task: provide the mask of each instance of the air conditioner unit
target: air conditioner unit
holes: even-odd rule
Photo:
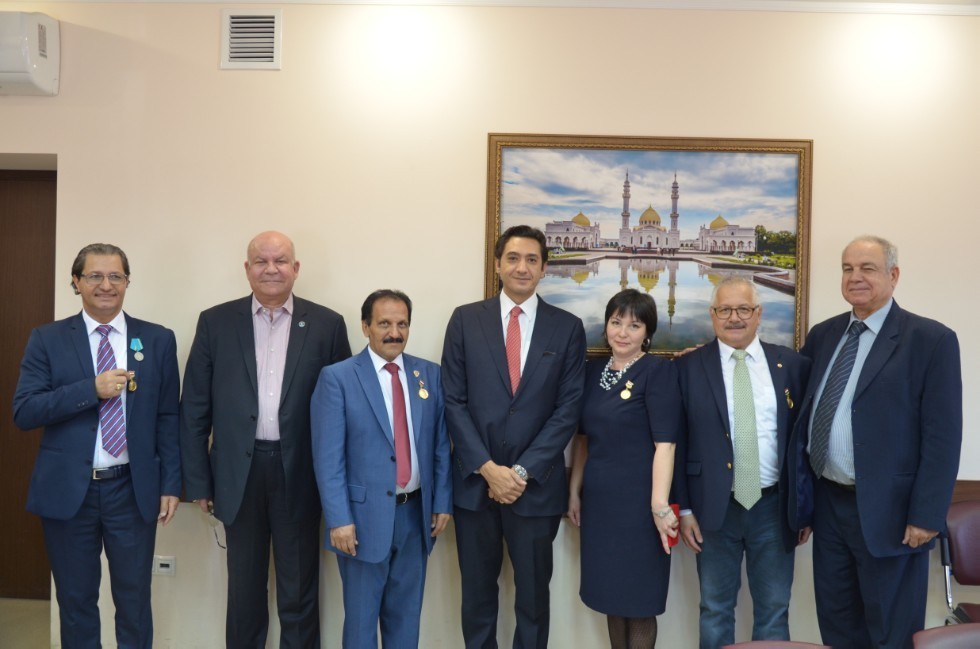
[[[60,35],[59,22],[41,13],[13,12],[0,12],[0,95],[34,95],[53,96],[58,94],[59,88],[60,54]]]

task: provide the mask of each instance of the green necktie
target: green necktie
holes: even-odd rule
[[[733,356],[736,360],[733,377],[735,424],[735,434],[734,491],[735,499],[746,509],[750,509],[761,497],[761,491],[759,461],[759,452],[753,394],[749,373],[745,360],[746,350],[734,350]]]

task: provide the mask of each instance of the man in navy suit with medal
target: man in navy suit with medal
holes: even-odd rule
[[[799,458],[803,477],[815,479],[813,521],[813,562],[817,614],[823,642],[838,649],[874,647],[911,648],[913,634],[924,627],[929,555],[935,536],[943,529],[958,469],[962,429],[962,391],[959,347],[956,333],[938,322],[904,311],[892,298],[899,276],[896,247],[882,237],[862,236],[851,242],[843,251],[841,291],[852,310],[813,326],[801,352],[813,361],[812,373],[794,434],[793,451]]]
[[[20,429],[44,428],[30,486],[27,509],[40,515],[60,610],[61,647],[100,647],[101,636],[98,604],[103,548],[108,561],[118,646],[150,649],[154,640],[150,599],[152,562],[157,523],[167,524],[176,512],[180,491],[180,463],[178,441],[179,384],[175,337],[169,329],[130,317],[121,310],[130,279],[130,266],[124,251],[111,244],[91,244],[80,251],[71,267],[72,287],[82,300],[82,313],[35,329],[28,341],[14,398],[14,419]]]
[[[795,487],[787,481],[787,449],[797,410],[793,401],[802,397],[809,373],[809,361],[789,348],[762,342],[757,334],[763,313],[757,290],[751,278],[733,276],[723,279],[714,289],[710,313],[717,339],[677,360],[685,412],[685,431],[679,438],[673,486],[683,511],[680,522],[682,541],[696,553],[701,596],[699,628],[701,649],[712,649],[734,643],[736,605],[744,555],[753,608],[752,640],[790,640],[788,613],[794,569],[795,547],[809,537],[809,528],[796,533],[796,516],[789,517],[789,503]]]
[[[549,586],[553,567],[552,544],[567,506],[567,484],[563,451],[577,428],[584,385],[585,340],[582,320],[545,302],[535,293],[547,261],[546,240],[539,230],[521,224],[504,231],[497,240],[494,251],[496,270],[504,286],[499,296],[457,308],[448,323],[442,360],[447,425],[454,445],[452,463],[455,524],[462,585],[462,626],[466,649],[496,648],[498,585],[505,539],[514,570],[516,627],[513,647],[526,649],[547,647],[550,615]]]
[[[450,445],[444,418],[444,402],[438,364],[403,353],[409,334],[412,302],[403,292],[384,289],[371,293],[361,307],[362,330],[370,342],[358,356],[322,369],[311,404],[314,462],[327,528],[326,548],[336,554],[343,585],[344,611],[343,646],[347,649],[377,649],[379,620],[383,647],[418,647],[420,619],[428,555],[452,515],[452,486],[449,463]]]

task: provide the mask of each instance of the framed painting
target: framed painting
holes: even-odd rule
[[[763,340],[799,349],[806,333],[813,140],[574,136],[568,135],[489,134],[485,295],[490,298],[501,290],[492,251],[501,231],[522,223],[540,229],[546,237],[549,259],[537,292],[544,300],[578,315],[584,322],[589,352],[594,355],[608,351],[603,338],[605,304],[621,289],[634,288],[650,294],[657,302],[658,326],[650,350],[666,354],[710,341],[714,336],[709,310],[713,285],[729,274],[751,276],[758,289],[764,313],[758,334]]]

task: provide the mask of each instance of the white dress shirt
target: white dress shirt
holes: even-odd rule
[[[523,372],[528,354],[538,306],[539,302],[536,293],[519,305],[512,300],[502,290],[500,294],[501,316],[504,339],[506,345],[507,329],[513,307],[518,306],[523,310],[518,319],[521,335],[521,374]]]
[[[822,476],[842,484],[853,485],[855,481],[851,411],[857,383],[864,364],[893,303],[891,298],[887,304],[863,320],[867,328],[859,337],[858,348],[853,367],[835,413],[830,432],[827,463]],[[816,411],[828,377],[835,361],[846,341],[851,323],[858,319],[852,312],[845,332],[838,343],[834,353],[815,393],[809,424],[812,430],[813,417]],[[812,431],[808,439],[812,440]]]
[[[752,386],[759,454],[760,484],[763,489],[778,483],[779,473],[777,429],[777,402],[771,375],[762,345],[757,335],[746,348],[746,356],[745,360]],[[735,436],[734,425],[735,418],[733,377],[736,360],[733,356],[734,349],[718,339],[729,419],[732,433],[731,438],[734,453]]]

